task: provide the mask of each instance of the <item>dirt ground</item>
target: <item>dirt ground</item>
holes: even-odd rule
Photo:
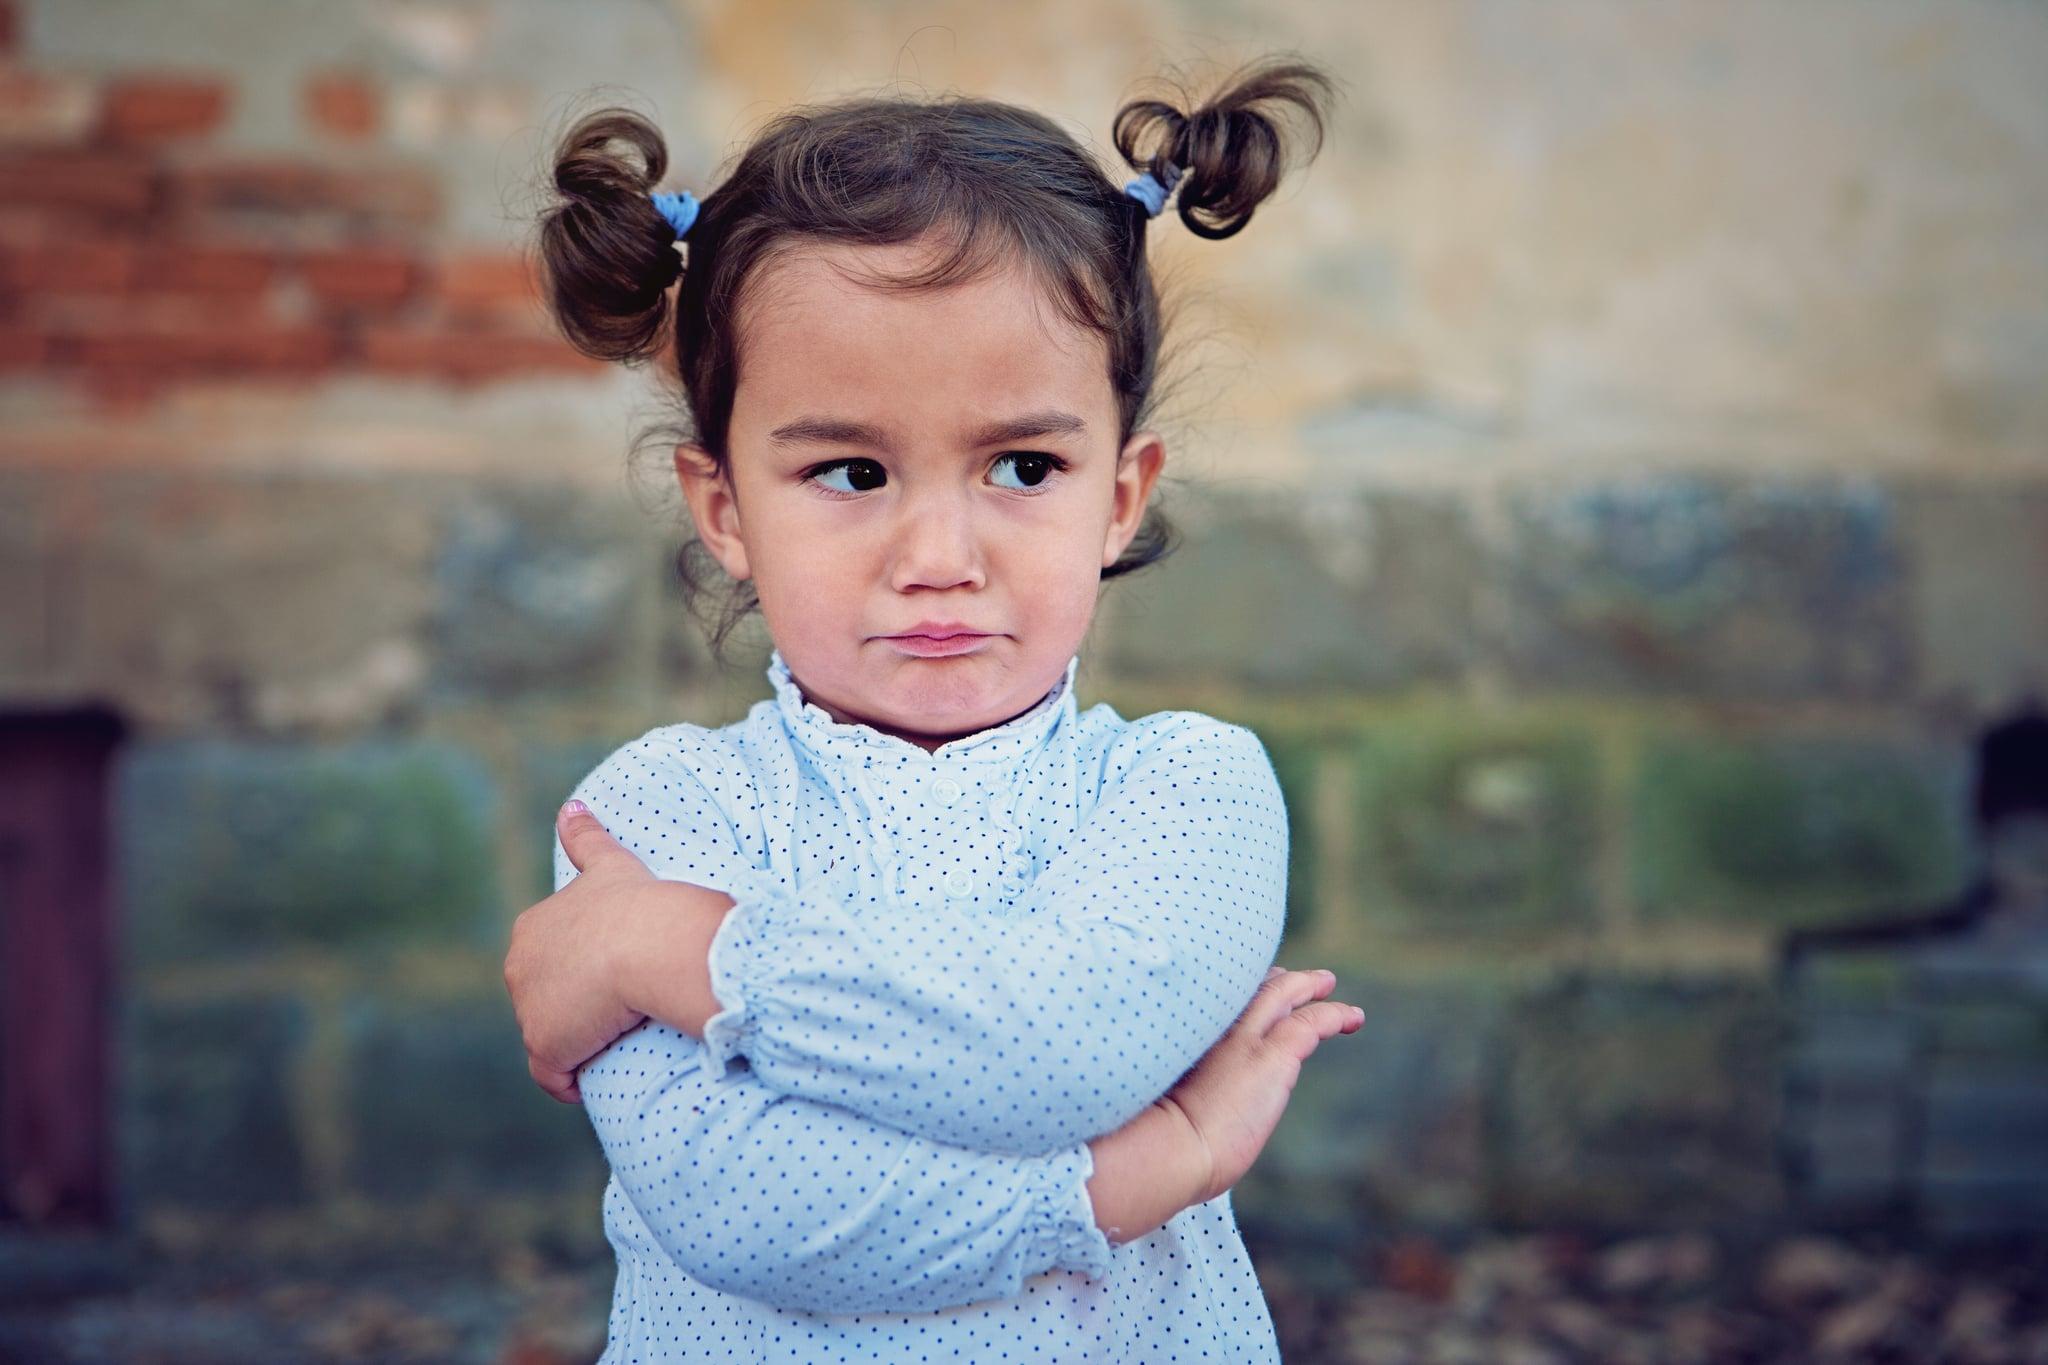
[[[1574,1233],[1481,1236],[1455,1248],[1412,1236],[1366,1250],[1343,1273],[1356,1289],[1313,1292],[1285,1271],[1283,1258],[1253,1246],[1288,1361],[1351,1365],[1790,1365],[1794,1362],[1910,1362],[1921,1365],[2048,1365],[2048,1239],[1963,1252],[1934,1252],[1802,1234],[1738,1249],[1703,1233],[1597,1241]],[[452,1365],[588,1365],[602,1352],[613,1265],[581,1248],[555,1256],[522,1244],[490,1258],[384,1253],[371,1257],[261,1259],[158,1249],[117,1262],[41,1254],[42,1291],[11,1261],[1,1260],[0,1361],[39,1365],[241,1365],[448,1362]]]

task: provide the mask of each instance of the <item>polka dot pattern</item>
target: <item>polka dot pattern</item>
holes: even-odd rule
[[[1022,716],[929,751],[866,726],[840,723],[802,696],[778,650],[768,664],[774,693],[732,726],[664,725],[613,752],[574,791],[658,875],[715,887],[736,898],[709,952],[718,1011],[701,1040],[648,1020],[582,1068],[579,1087],[612,1167],[603,1221],[619,1262],[605,1361],[1277,1361],[1271,1320],[1225,1196],[1185,1210],[1150,1236],[1113,1248],[1093,1222],[1089,1139],[1117,1128],[1169,1088],[1228,1027],[1262,981],[1283,930],[1287,849],[1285,808],[1265,749],[1250,730],[1185,710],[1125,720],[1105,704],[1077,711],[1075,668]],[[556,886],[576,874],[556,842]]]

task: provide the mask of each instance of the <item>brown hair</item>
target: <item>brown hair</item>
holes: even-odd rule
[[[771,120],[702,202],[679,257],[672,227],[648,198],[668,170],[667,146],[652,122],[633,110],[609,106],[580,118],[559,141],[552,180],[560,200],[540,214],[538,254],[549,306],[563,336],[586,355],[628,362],[671,356],[687,420],[680,433],[728,472],[727,436],[738,374],[743,292],[764,263],[810,239],[893,245],[937,232],[948,248],[924,271],[874,281],[876,287],[926,290],[973,278],[999,261],[1021,259],[1068,321],[1105,338],[1123,445],[1147,418],[1159,361],[1162,315],[1144,249],[1148,213],[1051,119],[1015,105],[979,99],[888,96],[788,109]],[[1304,60],[1267,58],[1235,73],[1199,106],[1151,98],[1131,99],[1115,115],[1112,139],[1125,162],[1165,183],[1174,172],[1179,221],[1204,238],[1232,237],[1280,184],[1286,160],[1279,113],[1299,113],[1312,133],[1311,160],[1321,146],[1332,79]],[[1156,561],[1172,547],[1173,530],[1155,505],[1121,557],[1101,572],[1105,581]],[[757,603],[750,583],[741,583],[710,631],[713,650]],[[692,605],[704,586],[690,540],[677,557],[678,576]]]

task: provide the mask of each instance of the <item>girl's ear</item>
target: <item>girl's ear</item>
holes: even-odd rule
[[[1110,521],[1106,531],[1102,567],[1107,568],[1115,562],[1133,538],[1141,522],[1153,488],[1161,471],[1166,454],[1163,439],[1154,431],[1141,431],[1133,434],[1120,453],[1116,470]]]
[[[699,537],[731,578],[744,581],[751,573],[740,528],[739,507],[728,477],[720,471],[709,453],[693,445],[680,443],[675,449],[675,467]]]

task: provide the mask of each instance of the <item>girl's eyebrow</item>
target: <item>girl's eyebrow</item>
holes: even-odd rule
[[[873,424],[809,415],[780,425],[770,432],[768,439],[774,445],[823,444],[861,445],[894,454],[894,446],[888,434]],[[1083,419],[1071,413],[1048,409],[986,424],[968,435],[967,444],[974,448],[1046,435],[1084,433],[1088,426]]]
[[[974,448],[1049,435],[1077,434],[1086,432],[1087,424],[1083,419],[1073,414],[1057,410],[1045,410],[987,424],[970,435],[967,443]]]

